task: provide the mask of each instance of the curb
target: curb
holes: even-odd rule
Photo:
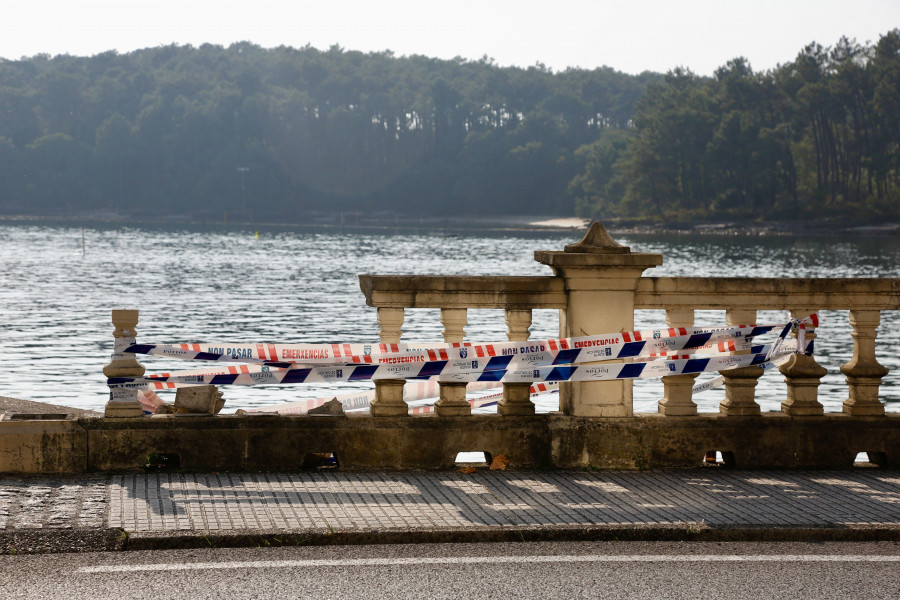
[[[900,542],[900,526],[846,527],[761,526],[749,527],[710,527],[702,524],[686,523],[677,525],[563,527],[543,528],[538,527],[494,529],[329,531],[318,530],[281,532],[275,531],[176,532],[130,534],[118,529],[64,530],[25,529],[0,533],[0,555],[87,552],[108,552],[216,548],[411,544],[612,541],[677,542],[853,542],[886,541]]]
[[[132,534],[128,538],[125,550],[152,550],[221,547],[251,547],[461,543],[566,542],[590,541],[705,542],[759,542],[900,541],[900,527],[847,528],[838,526],[832,527],[713,527],[691,524],[678,525],[630,526],[583,526],[544,528],[537,527],[482,530],[463,529],[453,530],[400,530],[336,532],[326,531],[284,532],[230,532],[199,534],[169,535]]]
[[[53,529],[24,528],[10,531],[0,531],[0,555],[91,552],[112,551],[121,551],[127,548],[127,536],[120,529]]]

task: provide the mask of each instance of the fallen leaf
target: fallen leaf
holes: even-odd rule
[[[493,459],[490,465],[490,470],[505,470],[509,461],[504,455],[498,453]]]
[[[464,468],[458,469],[458,473],[459,472],[463,474],[470,474],[475,472],[478,470],[474,467],[466,467]]]

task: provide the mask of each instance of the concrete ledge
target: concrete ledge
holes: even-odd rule
[[[550,420],[551,435],[554,444],[553,465],[558,468],[579,468],[583,467],[633,469],[679,468],[697,466],[709,450],[721,452],[731,467],[752,469],[773,468],[851,468],[859,452],[866,452],[883,467],[900,468],[900,415],[891,414],[883,417],[851,417],[840,414],[811,417],[791,417],[778,412],[754,417],[729,417],[718,415],[682,417],[668,417],[660,415],[639,415],[630,419],[577,419],[557,417]]]
[[[700,523],[686,523],[677,525],[582,525],[543,527],[537,526],[511,526],[504,529],[471,527],[456,529],[419,529],[356,531],[258,531],[240,530],[220,532],[206,531],[171,531],[159,533],[127,533],[119,529],[39,529],[0,531],[0,554],[34,554],[76,552],[134,551],[215,548],[431,543],[460,543],[601,541],[794,542],[829,542],[900,541],[900,526],[810,527],[753,527],[743,526],[713,527]]]
[[[126,470],[146,466],[148,454],[161,453],[178,454],[180,469],[299,470],[307,454],[335,453],[342,469],[453,469],[458,452],[479,451],[494,455],[503,454],[515,465],[527,468],[550,467],[550,441],[546,417],[499,418],[491,416],[444,418],[429,416],[407,417],[297,417],[245,416],[191,417],[174,415],[139,419],[85,419],[81,421],[89,435],[88,470]]]
[[[24,420],[0,421],[0,473],[43,474],[54,474],[83,472],[86,468],[87,444],[87,434],[77,420],[57,420],[41,419],[32,421]]]
[[[639,415],[632,418],[583,418],[555,414],[523,417],[499,417],[491,415],[447,418],[430,415],[407,417],[380,417],[167,416],[117,419],[89,418],[64,421],[0,421],[0,473],[67,473],[132,470],[147,467],[149,456],[161,458],[160,467],[194,470],[299,471],[308,455],[334,454],[341,469],[360,470],[453,469],[458,452],[484,452],[492,456],[504,455],[513,469],[552,468],[649,469],[696,467],[708,451],[720,451],[728,465],[738,468],[851,468],[859,451],[869,453],[870,460],[883,467],[900,468],[900,414],[877,417],[852,417],[839,414],[803,418],[777,414],[752,417]]]

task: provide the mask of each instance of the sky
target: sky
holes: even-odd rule
[[[224,46],[245,40],[267,48],[308,45],[324,50],[336,44],[347,50],[369,52],[392,51],[398,56],[418,54],[438,58],[493,59],[497,65],[527,67],[541,63],[557,72],[572,67],[591,69],[605,65],[632,75],[645,71],[665,72],[683,66],[700,75],[709,75],[735,57],[746,57],[755,71],[764,71],[792,60],[803,47],[813,41],[831,47],[842,35],[864,44],[900,25],[900,0],[551,0],[540,2],[529,0],[243,0],[7,0],[0,14],[0,57],[13,60],[38,54],[88,56],[115,49],[118,53],[172,44],[199,46],[207,42]]]

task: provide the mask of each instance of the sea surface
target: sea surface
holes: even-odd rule
[[[366,305],[358,283],[358,274],[499,275],[551,275],[549,268],[533,261],[534,250],[558,250],[582,237],[579,231],[457,232],[416,230],[366,233],[258,227],[165,227],[129,228],[1,224],[0,229],[0,395],[101,411],[109,394],[102,371],[113,348],[111,308],[139,308],[138,340],[143,343],[215,342],[320,343],[377,341],[376,312]],[[635,251],[662,253],[664,264],[645,273],[656,276],[864,277],[900,277],[900,239],[893,237],[788,237],[621,234],[614,237]],[[817,360],[829,371],[819,390],[826,412],[839,412],[848,391],[838,368],[852,357],[852,342],[846,311],[822,312],[816,342]],[[226,412],[258,408],[301,399],[327,397],[372,387],[368,382],[325,386],[296,385],[225,388]],[[900,314],[886,310],[878,334],[877,360],[891,369],[880,390],[888,411],[900,413]],[[506,340],[503,311],[469,310],[468,340],[481,342]],[[437,310],[409,310],[404,325],[404,340],[440,342],[442,328]],[[787,392],[781,374],[770,370],[760,381],[756,396],[764,411],[778,410]],[[663,390],[659,380],[646,380],[635,383],[635,412],[655,412]],[[556,311],[535,311],[532,340],[558,336]],[[141,357],[149,373],[195,368],[197,364]],[[717,411],[725,391],[718,389],[694,395],[701,411]],[[663,311],[638,311],[635,327],[647,329],[664,325]],[[723,311],[698,311],[697,325],[724,325]],[[758,323],[784,323],[787,313],[760,312]],[[556,410],[556,395],[537,403],[540,411]]]

